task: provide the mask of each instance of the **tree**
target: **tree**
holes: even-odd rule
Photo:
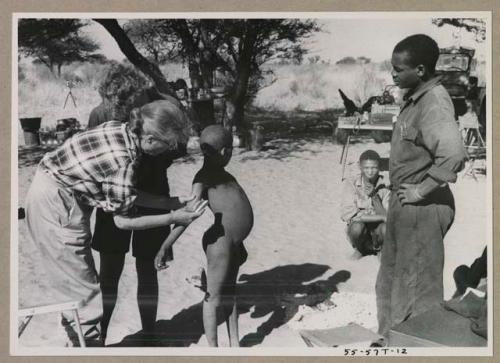
[[[357,57],[356,62],[360,64],[367,64],[371,62],[371,59],[364,56],[359,56],[361,57]]]
[[[164,21],[168,26],[175,31],[181,40],[183,48],[181,53],[188,63],[191,81],[192,85],[207,88],[213,87],[214,73],[217,70],[225,75],[228,85],[229,104],[233,110],[231,124],[240,129],[244,129],[244,110],[247,103],[261,87],[264,77],[272,71],[262,69],[264,64],[278,59],[292,59],[298,62],[302,61],[305,51],[302,41],[314,32],[321,30],[314,20],[288,19],[175,19]]]
[[[176,97],[175,93],[165,78],[157,64],[152,63],[140,53],[127,35],[122,27],[118,23],[116,19],[94,19],[97,23],[101,24],[116,41],[120,49],[130,62],[146,75],[151,78],[160,92]]]
[[[476,42],[483,42],[486,38],[486,23],[484,19],[472,18],[436,18],[432,19],[432,23],[440,28],[444,25],[449,25],[460,29],[464,29],[469,32],[474,33]]]
[[[228,104],[232,110],[231,123],[239,129],[244,128],[244,111],[246,103],[255,95],[268,71],[263,70],[263,65],[267,62],[284,58],[301,61],[306,51],[301,41],[314,32],[321,30],[314,20],[288,19],[162,19],[154,21],[154,29],[161,29],[162,34],[169,34],[165,41],[180,44],[179,55],[188,65],[191,84],[194,89],[200,88],[209,89],[214,86],[214,75],[218,69],[225,76],[228,83]],[[122,51],[132,63],[152,78],[159,88],[164,88],[169,85],[157,66],[140,54],[134,44],[115,19],[95,19],[114,37]]]
[[[179,57],[179,52],[182,45],[179,39],[171,28],[166,25],[162,20],[150,19],[133,19],[124,24],[124,31],[141,53],[147,56],[150,60],[159,65],[163,64],[169,60],[173,60]]]
[[[35,61],[44,64],[53,72],[57,67],[57,73],[60,77],[62,66],[77,61],[100,61],[105,57],[94,52],[100,47],[89,38],[81,33],[81,28],[87,24],[79,19],[20,19],[18,25],[18,42],[19,52],[27,57],[33,57]]]
[[[336,62],[336,64],[343,65],[352,65],[356,64],[356,59],[353,57],[347,56],[349,57],[345,57]]]

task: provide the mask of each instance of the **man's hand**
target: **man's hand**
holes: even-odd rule
[[[196,203],[192,206],[182,208],[172,212],[172,216],[175,224],[181,225],[183,226],[187,226],[193,221],[203,214],[209,201],[201,200]]]
[[[154,261],[154,265],[157,271],[163,270],[169,267],[169,265],[166,260],[167,260],[167,255],[166,253],[167,249],[161,248],[160,249],[157,254]]]
[[[401,184],[401,185],[397,192],[397,195],[402,205],[409,204],[415,204],[425,199],[424,198],[420,193],[419,193],[417,184]]]

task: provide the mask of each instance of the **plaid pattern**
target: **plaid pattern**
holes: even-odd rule
[[[136,183],[135,174],[139,153],[139,149],[134,142],[126,125],[116,121],[110,121],[89,130],[76,134],[55,150],[46,154],[39,165],[56,179],[59,184],[74,191],[75,195],[86,204],[95,207],[101,208],[107,212],[124,213],[130,209],[136,197]]]

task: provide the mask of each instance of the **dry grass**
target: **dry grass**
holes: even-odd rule
[[[42,117],[42,127],[53,127],[58,119],[66,117],[76,117],[82,124],[86,124],[91,110],[100,103],[100,97],[97,90],[98,84],[106,72],[107,66],[99,64],[77,63],[64,67],[60,78],[52,74],[46,66],[21,63],[19,73],[18,104],[19,117]],[[77,106],[76,109],[69,98],[65,108],[63,108],[69,89],[66,84],[66,80],[78,80],[72,91]]]
[[[338,92],[339,87],[360,106],[371,96],[380,94],[385,85],[392,84],[389,71],[381,71],[379,65],[375,64],[344,66],[316,63],[318,64],[276,66],[273,70],[277,80],[270,86],[261,90],[257,95],[254,101],[256,107],[269,110],[290,111],[295,110],[316,111],[330,109],[343,108],[343,104]]]
[[[106,73],[108,66],[104,64],[76,63],[63,67],[61,77],[56,77],[45,65],[33,64],[21,60],[19,70],[18,106],[19,117],[42,117],[42,127],[54,127],[58,119],[68,117],[76,117],[82,125],[87,125],[90,111],[101,102],[98,92],[98,86]],[[188,69],[181,64],[170,64],[160,67],[168,80],[174,81],[178,78],[188,78]],[[76,110],[69,98],[65,109],[63,107],[69,90],[66,84],[66,80],[77,80],[72,92],[77,105]]]
[[[380,71],[377,65],[340,66],[324,64],[308,64],[306,65],[289,65],[275,66],[276,82],[260,91],[254,101],[254,106],[265,110],[292,111],[296,110],[317,111],[344,107],[336,89],[341,88],[348,96],[360,104],[372,95],[379,94],[384,85],[391,82],[389,72]],[[83,63],[77,63],[64,67],[60,78],[56,77],[45,66],[21,62],[19,86],[19,117],[42,117],[42,127],[52,127],[60,117],[76,117],[82,125],[86,125],[91,109],[101,102],[97,88],[107,69],[107,65]],[[179,78],[188,78],[188,69],[181,64],[170,64],[160,67],[169,81]],[[68,91],[66,84],[67,79],[75,79],[79,81],[72,90],[77,106],[75,110],[70,99],[65,109],[63,107]]]

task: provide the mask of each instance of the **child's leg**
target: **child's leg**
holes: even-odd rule
[[[362,222],[353,222],[348,225],[347,233],[352,246],[359,251],[362,255],[366,255],[366,250],[365,245],[370,236],[368,235],[367,230],[366,224]]]
[[[102,340],[105,341],[109,324],[117,299],[118,286],[120,277],[124,266],[125,254],[119,253],[106,253],[100,252],[100,287],[102,292],[103,306],[103,315],[101,323],[101,330]]]
[[[381,222],[375,229],[372,235],[373,244],[373,248],[378,251],[382,248],[385,237],[386,231],[386,226],[385,222]]]
[[[136,268],[138,280],[137,299],[141,320],[143,331],[145,334],[150,334],[154,333],[155,328],[158,304],[158,296],[159,292],[157,272],[154,266],[154,260],[147,258],[140,258],[136,257]]]
[[[222,293],[231,273],[231,263],[233,251],[233,242],[225,236],[220,237],[215,241],[206,241],[210,234],[206,233],[204,237],[204,243],[207,260],[207,290],[203,304],[203,321],[206,336],[209,346],[218,346],[217,331],[217,314],[224,311],[219,308],[223,302]]]
[[[242,252],[241,248],[236,248],[235,254],[232,259],[230,276],[228,276],[227,291],[224,295],[227,300],[227,306],[229,311],[226,312],[227,316],[227,320],[226,320],[229,338],[231,347],[240,347],[239,336],[238,316],[237,305],[236,283],[240,265],[246,260],[246,253],[242,244],[243,250]],[[241,256],[244,252],[245,257]]]

